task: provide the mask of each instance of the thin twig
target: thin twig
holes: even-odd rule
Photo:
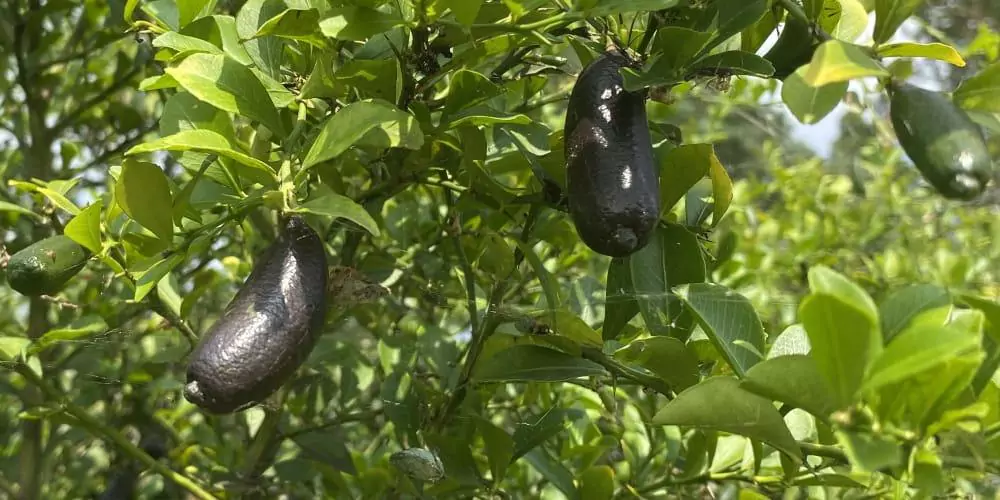
[[[331,420],[315,425],[305,427],[281,434],[281,439],[293,439],[298,436],[317,431],[324,430],[331,427],[336,427],[347,423],[367,421],[380,415],[383,413],[382,409],[369,410],[369,411],[353,413],[338,416]]]
[[[436,419],[434,425],[439,429],[451,419],[464,401],[466,396],[470,379],[476,363],[487,341],[503,321],[500,306],[508,286],[509,278],[513,274],[524,258],[519,246],[514,253],[515,264],[507,278],[495,283],[489,298],[487,309],[479,330],[473,330],[472,338],[461,372],[459,380]],[[527,243],[535,222],[542,208],[540,205],[533,205],[529,212],[520,235],[520,240]]]
[[[669,399],[673,399],[673,392],[669,386],[662,380],[654,376],[646,374],[633,368],[619,362],[613,358],[606,355],[598,349],[583,349],[583,357],[599,364],[618,376],[632,380],[645,387],[654,390]]]
[[[461,222],[458,215],[455,211],[455,201],[451,191],[445,190],[444,192],[449,214],[455,218],[454,223],[454,227],[446,227],[445,231],[450,235],[454,245],[456,253],[459,259],[459,266],[465,277],[465,284],[467,299],[467,305],[471,326],[471,332],[479,331],[479,322],[475,286],[475,274],[461,241]]]

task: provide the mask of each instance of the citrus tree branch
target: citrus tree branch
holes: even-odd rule
[[[59,120],[51,129],[52,134],[57,134],[74,123],[82,115],[92,108],[106,101],[109,97],[123,88],[139,73],[139,68],[134,68],[97,94],[82,103],[75,109]]]
[[[500,305],[507,290],[510,275],[504,279],[498,281],[494,286],[489,299],[487,309],[479,329],[472,331],[472,338],[468,353],[462,366],[461,374],[454,390],[448,398],[442,410],[438,415],[434,424],[439,430],[457,412],[466,396],[471,375],[475,365],[488,339],[503,322]],[[519,239],[526,243],[529,239],[538,215],[542,209],[541,205],[536,204],[531,207],[521,232]],[[518,247],[514,252],[515,264],[510,274],[519,266],[525,256]]]
[[[598,349],[595,348],[583,349],[583,357],[599,364],[617,376],[629,379],[643,386],[656,391],[669,399],[673,399],[673,392],[668,384],[656,377],[642,372],[618,361],[612,357],[608,356]]]
[[[28,366],[23,363],[18,363],[15,370],[29,382],[40,390],[50,401],[58,403],[63,412],[73,418],[84,428],[96,435],[102,436],[116,445],[119,449],[132,458],[191,493],[194,497],[203,500],[216,500],[217,497],[205,490],[193,480],[182,474],[178,473],[152,457],[116,430],[104,424],[94,417],[85,409],[72,402],[60,391],[47,383]]]

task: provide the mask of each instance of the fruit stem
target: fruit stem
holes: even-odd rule
[[[189,492],[195,497],[204,500],[216,500],[217,498],[186,476],[175,471],[152,457],[114,429],[105,425],[89,414],[87,410],[70,401],[57,389],[48,384],[25,363],[17,363],[14,369],[29,382],[43,392],[51,402],[57,403],[63,412],[77,420],[82,427],[94,434],[105,437],[116,445],[124,452],[132,458],[140,462],[163,477],[172,481]]]
[[[282,415],[282,407],[284,402],[286,391],[282,390],[275,399],[274,409],[264,406],[265,416],[252,441],[245,460],[242,473],[244,479],[252,480],[261,474],[268,466],[268,452],[279,437],[278,430]]]

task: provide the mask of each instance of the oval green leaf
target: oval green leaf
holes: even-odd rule
[[[594,362],[541,346],[528,344],[519,344],[499,352],[493,356],[478,363],[473,378],[479,382],[514,382],[537,381],[558,382],[584,377],[606,375],[606,370]]]
[[[797,461],[801,461],[801,452],[794,438],[770,400],[741,389],[739,380],[731,377],[715,377],[706,380],[684,391],[657,412],[650,422],[655,425],[673,425],[726,432],[740,435],[767,443]]]

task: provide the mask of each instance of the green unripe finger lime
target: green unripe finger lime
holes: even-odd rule
[[[971,200],[982,194],[993,175],[991,159],[981,131],[968,115],[944,94],[919,88],[908,84],[900,84],[890,88],[890,115],[896,135],[904,151],[927,181],[943,196],[950,199]]]
[[[81,270],[90,256],[90,252],[65,235],[57,235],[36,242],[11,256],[6,269],[8,282],[11,288],[23,295],[32,296],[55,294],[64,288],[67,282]]]

